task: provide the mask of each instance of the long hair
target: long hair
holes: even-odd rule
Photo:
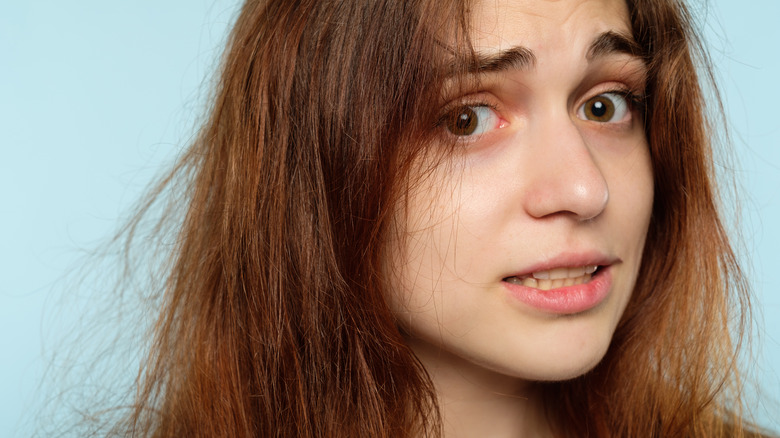
[[[748,423],[743,420],[738,355],[746,331],[750,329],[750,306],[749,291],[719,214],[711,140],[714,136],[697,70],[711,78],[706,55],[693,29],[691,15],[681,0],[628,0],[634,38],[643,49],[649,70],[645,122],[655,181],[655,199],[640,274],[631,300],[617,329],[607,355],[593,371],[572,381],[550,385],[564,403],[568,428],[595,436],[679,436],[728,437],[750,435]]]
[[[210,113],[197,138],[168,181],[184,180],[189,200],[174,248],[150,355],[141,373],[133,411],[112,431],[119,435],[165,437],[196,436],[392,437],[439,434],[440,423],[434,390],[425,370],[405,344],[384,298],[381,253],[393,209],[411,175],[415,155],[425,150],[438,108],[442,75],[468,69],[467,1],[421,0],[399,1],[265,0],[244,3],[225,52]],[[547,384],[548,412],[558,420],[561,433],[582,436],[740,436],[742,432],[736,350],[730,327],[738,334],[745,332],[747,290],[717,212],[709,134],[695,60],[698,48],[685,7],[678,0],[628,0],[634,36],[643,49],[649,71],[646,131],[652,156],[656,196],[639,281],[606,357],[593,371],[571,381]]]
[[[458,4],[439,1],[375,1],[273,0],[245,2],[230,38],[211,115],[178,170],[191,176],[189,204],[176,247],[150,358],[143,375],[135,411],[117,430],[134,436],[293,436],[297,437],[402,436],[427,428],[434,421],[433,394],[422,369],[402,339],[380,291],[380,248],[400,175],[420,148],[436,99],[443,59],[436,40],[444,28],[462,15]]]

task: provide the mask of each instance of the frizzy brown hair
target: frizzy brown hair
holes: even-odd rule
[[[440,424],[434,391],[426,373],[400,335],[382,294],[381,252],[390,217],[417,154],[425,149],[438,113],[442,75],[452,73],[454,60],[468,59],[468,3],[454,0],[366,1],[308,0],[246,1],[230,37],[211,112],[193,146],[170,177],[188,181],[188,206],[177,242],[149,359],[142,373],[133,412],[112,430],[117,435],[166,437],[265,436],[310,437],[395,437],[439,434]],[[565,436],[742,436],[741,418],[735,342],[730,339],[729,322],[736,317],[738,334],[746,328],[747,290],[718,215],[712,180],[713,168],[703,99],[694,64],[696,43],[684,5],[675,0],[628,0],[634,34],[649,67],[646,130],[653,162],[656,198],[639,281],[606,357],[592,372],[570,381],[547,384],[548,412]],[[468,60],[454,65],[466,72]]]
[[[655,181],[655,199],[640,275],[632,298],[615,333],[609,352],[593,372],[572,381],[553,384],[549,390],[565,401],[569,429],[593,436],[662,436],[729,437],[754,436],[749,423],[743,420],[738,355],[743,336],[750,327],[750,305],[749,292],[719,215],[715,188],[712,136],[697,67],[709,75],[706,56],[693,29],[691,16],[681,0],[628,0],[634,37],[643,49],[649,69],[645,121]]]
[[[192,193],[153,346],[153,355],[144,375],[136,411],[123,426],[131,436],[311,436],[403,436],[434,423],[433,396],[424,373],[399,334],[379,288],[381,230],[389,215],[396,177],[410,163],[414,146],[424,140],[415,134],[427,132],[438,87],[436,35],[462,13],[457,2],[427,1],[399,2],[394,0],[365,2],[306,0],[298,2],[272,0],[246,2],[236,22],[227,51],[212,114],[182,166],[193,170]],[[408,145],[405,154],[398,145]]]

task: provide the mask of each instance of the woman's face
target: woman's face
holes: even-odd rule
[[[390,302],[410,345],[430,371],[444,374],[455,370],[460,377],[472,371],[528,380],[563,380],[585,373],[602,359],[634,288],[653,203],[653,176],[639,105],[647,71],[640,58],[631,54],[633,43],[626,4],[621,0],[484,0],[473,5],[472,39],[481,59],[476,87],[448,96],[439,128],[444,139],[457,141],[455,152],[443,159],[421,160],[421,178],[414,182],[396,214],[397,239],[394,235],[386,265],[390,283]]]

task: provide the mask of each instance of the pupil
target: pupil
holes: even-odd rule
[[[465,113],[461,113],[458,117],[457,122],[456,120],[456,125],[459,130],[464,130],[468,128],[469,128],[470,124],[472,123],[470,115]]]
[[[448,116],[449,120],[447,122],[447,129],[453,134],[459,136],[467,136],[473,134],[477,129],[479,122],[478,116],[472,108],[468,107],[463,107],[451,112]]]
[[[607,110],[606,106],[603,102],[599,101],[593,103],[591,110],[592,114],[597,117],[602,117],[606,114]]]

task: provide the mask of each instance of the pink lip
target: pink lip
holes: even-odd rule
[[[570,286],[547,290],[543,290],[510,283],[504,281],[503,285],[508,289],[512,297],[532,307],[547,313],[564,314],[573,314],[580,313],[595,307],[607,297],[611,289],[612,282],[611,267],[599,269],[590,281],[584,284]]]
[[[502,283],[507,289],[511,297],[529,306],[546,313],[561,314],[574,314],[584,312],[597,306],[608,296],[612,285],[612,272],[611,265],[619,263],[619,259],[613,259],[599,254],[570,254],[533,266],[514,276],[522,277],[537,272],[565,266],[577,266],[598,265],[599,269],[588,283],[545,290],[514,284],[503,281]]]

